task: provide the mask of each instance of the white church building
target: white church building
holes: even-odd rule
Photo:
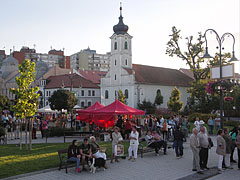
[[[157,92],[160,90],[163,97],[163,104],[159,107],[163,108],[167,108],[167,103],[171,94],[172,89],[176,86],[181,92],[181,99],[186,106],[188,96],[189,96],[186,89],[190,87],[190,83],[193,79],[188,76],[181,71],[180,70],[149,66],[145,65],[136,64],[132,64],[132,36],[127,33],[129,27],[123,23],[122,10],[120,6],[120,15],[118,24],[113,27],[114,34],[110,37],[111,41],[111,54],[110,58],[111,64],[110,69],[106,76],[101,79],[101,102],[103,105],[107,105],[111,103],[118,98],[118,91],[121,90],[125,94],[126,98],[127,105],[132,107],[137,108],[138,103],[140,103],[144,100],[154,103]]]

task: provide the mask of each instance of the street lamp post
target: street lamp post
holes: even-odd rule
[[[222,51],[224,48],[222,46],[225,39],[225,37],[230,37],[230,35],[233,39],[233,44],[232,57],[229,62],[231,62],[238,61],[236,57],[235,56],[234,48],[235,44],[235,38],[232,33],[226,32],[228,33],[225,33],[220,37],[217,32],[213,29],[207,29],[204,34],[206,45],[205,49],[205,53],[203,57],[204,58],[213,58],[209,55],[208,50],[207,42],[207,38],[206,36],[208,31],[212,32],[216,35],[216,39],[218,43],[218,45],[217,49],[219,49],[219,61],[220,75],[219,80],[220,78],[220,114],[221,124],[221,128],[223,128],[223,99],[222,82]]]

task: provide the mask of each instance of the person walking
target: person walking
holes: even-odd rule
[[[240,171],[240,128],[238,128],[238,133],[236,138],[236,142],[238,155],[238,168]]]
[[[216,153],[218,154],[219,158],[218,165],[218,169],[219,171],[223,171],[223,170],[222,166],[224,157],[226,154],[226,143],[223,137],[224,136],[224,132],[221,128],[219,131],[218,129],[217,144]]]
[[[209,133],[209,135],[213,135],[214,121],[212,117],[210,117],[208,121]]]
[[[228,128],[224,128],[224,133],[223,137],[226,143],[226,153],[224,159],[224,163],[223,163],[225,166],[225,168],[232,169],[231,165],[230,164],[230,159],[232,144],[232,138],[229,134],[229,130]]]
[[[183,155],[183,142],[184,134],[181,132],[179,124],[178,126],[177,124],[176,129],[174,132],[174,140],[175,148],[176,156],[177,158],[181,158]]]
[[[238,132],[238,128],[236,127],[234,127],[229,134],[232,138],[232,144],[231,151],[230,162],[235,163],[237,162],[233,159],[234,152],[236,147],[236,137]]]
[[[192,151],[193,155],[193,167],[192,171],[197,171],[197,173],[202,174],[204,173],[201,171],[199,161],[200,161],[199,158],[199,143],[197,135],[198,135],[198,130],[197,128],[193,128],[192,133],[192,135],[190,137],[190,147]]]
[[[137,158],[137,154],[139,142],[138,143],[139,134],[136,129],[136,126],[133,126],[132,128],[132,132],[131,132],[130,136],[129,140],[130,138],[130,145],[128,150],[129,154],[129,160],[134,159],[131,161],[135,162]],[[131,157],[133,157],[132,155],[132,151],[134,154],[134,158]]]
[[[215,128],[217,132],[221,127],[221,120],[220,115],[217,115],[215,119]]]
[[[208,151],[209,145],[208,136],[206,132],[205,134],[205,130],[204,126],[201,126],[200,128],[200,132],[198,134],[199,143],[200,147],[199,155],[200,159],[200,167],[202,170],[205,169],[210,169],[207,167],[208,157]]]

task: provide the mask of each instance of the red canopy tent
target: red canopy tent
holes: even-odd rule
[[[102,127],[111,127],[114,125],[115,121],[115,115],[143,115],[145,114],[144,111],[133,108],[124,104],[118,100],[117,100],[111,104],[100,109],[96,110],[92,112],[93,116],[94,123],[99,126]]]
[[[77,120],[83,121],[87,123],[91,121],[92,119],[92,112],[99,109],[105,107],[102,105],[97,101],[96,100],[95,104],[83,110],[81,110],[77,111],[78,117],[77,115]]]

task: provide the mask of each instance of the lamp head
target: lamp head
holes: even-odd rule
[[[235,52],[233,50],[232,54],[232,58],[228,61],[230,62],[234,62],[239,61],[235,56]]]
[[[208,47],[205,48],[205,53],[203,57],[201,58],[212,58],[208,52]]]

